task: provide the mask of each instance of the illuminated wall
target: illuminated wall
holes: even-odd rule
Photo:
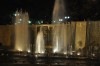
[[[11,42],[11,36],[13,32],[13,26],[9,25],[0,25],[0,42],[5,46],[10,46]]]
[[[72,32],[71,37],[72,40],[70,41],[73,46],[73,48],[74,46],[77,51],[79,48],[79,43],[82,43],[82,47],[80,48],[84,48],[86,45],[85,46],[86,40],[87,37],[90,38],[88,40],[88,44],[92,43],[94,40],[95,42],[100,44],[100,22],[98,21],[92,22],[94,21],[92,21],[88,23],[90,25],[87,25],[88,29],[86,30],[86,23],[87,24],[84,20],[84,22],[76,22],[76,24],[75,26],[75,22],[72,22],[71,25],[71,30],[72,30],[71,34]],[[7,46],[11,46],[13,44],[14,46],[14,25],[0,25],[0,41],[3,45]],[[51,33],[54,25],[49,24],[45,24],[43,25],[32,25],[31,27],[34,35],[36,38],[37,31],[37,27],[40,26],[48,26],[48,28],[51,28]],[[86,37],[86,32],[87,31],[88,31],[87,34],[89,36]],[[51,44],[49,41],[50,45],[51,45]],[[34,40],[35,42],[35,37]],[[76,26],[76,28],[74,27]],[[75,40],[75,44],[74,42]],[[50,36],[51,38],[51,35]],[[33,40],[32,41],[33,43]],[[83,42],[80,42],[81,41]]]
[[[91,21],[88,23],[88,28],[89,36],[88,34],[89,38],[89,43],[92,44],[100,44],[100,22],[98,21],[93,21],[95,22]]]
[[[75,42],[75,48],[77,51],[80,47],[82,50],[85,46],[86,40],[86,22],[76,22],[76,29]]]

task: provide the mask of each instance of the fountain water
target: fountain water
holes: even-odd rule
[[[66,28],[67,28],[65,24],[58,24],[60,25],[56,25],[53,30],[53,43],[52,41],[53,47],[53,53],[62,53],[66,54],[67,52],[67,39]]]
[[[42,27],[40,27],[40,29],[37,35],[36,40],[35,53],[45,53],[45,48],[44,35],[42,29]]]
[[[53,36],[52,40],[53,38],[52,43],[53,49],[52,47],[53,53],[62,53],[66,54],[67,52],[67,33],[66,35],[67,31],[66,32],[67,27],[66,24],[62,24],[64,21],[63,17],[64,19],[65,15],[66,12],[64,11],[66,11],[65,8],[64,0],[56,0],[55,2],[53,14],[52,23],[56,25],[55,26],[53,30]]]
[[[55,22],[55,24],[63,22],[64,20],[63,19],[65,15],[66,17],[66,12],[65,7],[64,0],[55,0],[55,3],[53,12],[52,21],[53,19],[52,23],[54,24]]]
[[[29,18],[28,13],[24,13],[16,11],[15,16],[15,50],[21,51],[25,51],[30,52],[30,42],[29,35],[29,31],[28,26],[29,28],[28,24]]]

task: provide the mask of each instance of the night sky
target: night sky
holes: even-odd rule
[[[11,24],[13,15],[14,14],[16,10],[18,10],[22,9],[23,11],[27,11],[29,14],[30,19],[35,20],[43,20],[49,22],[51,21],[52,13],[54,4],[54,0],[0,0],[0,24]],[[66,6],[65,4],[66,8],[67,16],[69,16],[72,18],[69,20],[74,20],[72,21],[79,20],[77,21],[81,20],[85,20],[83,19],[88,20],[100,20],[100,0],[65,0]]]

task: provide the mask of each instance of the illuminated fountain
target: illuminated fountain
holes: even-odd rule
[[[52,24],[56,24],[55,25],[53,29],[53,34],[52,38],[53,36],[52,41],[52,47],[53,45],[52,49],[53,53],[62,54],[67,54],[67,33],[66,35],[67,31],[67,25],[65,24],[63,24],[66,11],[65,13],[66,10],[65,9],[64,1],[62,0],[55,0],[54,10],[53,13]]]
[[[38,53],[41,54],[45,53],[45,45],[43,32],[42,27],[40,27],[40,29],[37,35],[36,39],[35,52],[37,55]]]
[[[53,28],[52,26],[53,30],[51,31],[52,33],[52,40],[51,44],[52,42],[51,46],[52,44],[51,48],[52,46],[52,51],[50,51],[51,53],[56,54],[62,54],[66,55],[67,53],[71,53],[73,48],[72,45],[73,44],[72,41],[73,37],[71,36],[75,35],[73,33],[74,29],[72,29],[76,26],[73,27],[73,25],[76,25],[74,24],[71,25],[70,23],[66,24],[63,23],[66,21],[66,18],[70,19],[69,18],[71,17],[66,17],[66,12],[65,7],[64,0],[56,0],[55,3],[53,14],[52,18],[52,22]],[[35,53],[38,54],[42,54],[47,52],[45,52],[46,48],[45,43],[44,39],[45,41],[44,36],[43,29],[41,26],[39,32],[37,32],[36,40],[35,45]]]
[[[28,26],[29,28],[28,24],[29,18],[28,13],[23,13],[20,11],[21,12],[16,11],[15,16],[15,50],[22,51],[23,51],[27,52],[25,51],[30,52],[30,42],[29,33],[29,29]]]
[[[66,25],[64,24],[59,25],[61,24],[59,24],[55,26],[53,30],[53,43],[52,41],[53,49],[53,53],[62,53],[66,54],[67,52],[67,42],[66,29]]]
[[[53,10],[52,23],[55,24],[59,24],[65,21],[64,20],[63,18],[67,18],[65,17],[66,15],[66,13],[64,0],[55,0],[54,10]]]

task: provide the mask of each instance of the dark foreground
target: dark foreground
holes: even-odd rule
[[[2,60],[0,57],[0,66],[100,66],[100,60],[96,59],[81,58],[58,58],[60,57],[54,58],[56,57],[46,58],[47,57],[43,58],[45,57],[38,58],[34,58],[30,57],[32,58],[28,57],[23,57],[19,56],[21,57],[15,56],[17,57],[12,57],[13,59],[14,60],[10,59],[11,57],[8,59],[6,57],[6,59],[2,57]]]
[[[100,66],[100,57],[96,58],[92,58],[82,57],[71,57],[59,56],[55,55],[57,56],[50,56],[52,55],[46,56],[36,56],[28,54],[24,54],[18,53],[17,54],[15,53],[11,54],[13,53],[6,53],[2,52],[4,53],[0,53],[0,66]]]

